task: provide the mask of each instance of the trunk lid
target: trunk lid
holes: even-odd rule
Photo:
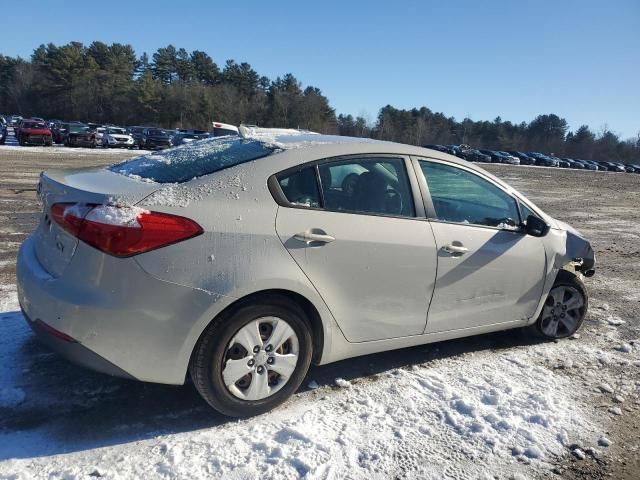
[[[141,182],[132,178],[116,173],[102,167],[97,168],[65,170],[53,170],[42,172],[38,189],[39,197],[43,204],[43,210],[39,224],[34,234],[36,256],[43,267],[54,277],[59,277],[73,257],[79,240],[54,223],[50,213],[51,206],[56,203],[106,204],[111,203],[134,205],[161,187],[159,184]]]

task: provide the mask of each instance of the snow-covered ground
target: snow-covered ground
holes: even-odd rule
[[[67,364],[35,343],[18,309],[14,285],[4,285],[0,290],[0,387],[0,411],[5,420],[0,439],[0,478],[26,479],[137,478],[214,478],[237,479],[270,478],[458,478],[527,478],[544,476],[563,455],[593,455],[608,448],[606,433],[610,416],[615,416],[616,397],[626,395],[613,379],[605,382],[597,373],[599,363],[624,362],[638,366],[637,346],[620,347],[616,334],[620,321],[607,305],[597,306],[586,323],[602,332],[588,341],[578,338],[556,343],[536,343],[520,331],[516,331],[404,350],[312,369],[305,389],[278,410],[249,420],[227,420],[207,408],[188,386],[182,388],[145,385],[95,374]],[[611,405],[610,413],[603,416],[585,399],[595,394]]]

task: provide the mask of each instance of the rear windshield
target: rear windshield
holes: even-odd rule
[[[209,138],[192,142],[170,149],[155,153],[142,156],[110,167],[111,171],[125,175],[150,180],[161,183],[180,183],[243,163],[271,155],[275,150],[256,140],[244,139],[240,137],[222,137],[218,138]]]

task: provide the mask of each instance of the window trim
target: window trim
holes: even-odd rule
[[[416,156],[410,156],[423,194],[428,221],[433,222],[442,223],[495,230],[520,234],[525,234],[525,226],[523,222],[520,207],[521,200],[516,196],[506,190],[492,179],[468,167],[443,160],[428,157]],[[519,218],[518,230],[512,230],[486,225],[455,222],[439,219],[436,214],[432,199],[425,176],[420,166],[420,161],[435,163],[459,169],[476,176],[486,181],[497,188],[515,202]]]
[[[377,217],[416,220],[425,220],[427,216],[424,207],[423,199],[419,189],[418,180],[415,175],[410,155],[387,153],[359,153],[325,158],[311,161],[288,168],[271,175],[267,181],[267,186],[272,196],[278,205],[287,208],[310,210],[344,214],[372,216]],[[415,214],[414,216],[394,215],[379,213],[349,211],[330,209],[326,208],[319,166],[330,163],[362,159],[374,159],[376,158],[391,158],[403,161]],[[313,207],[293,204],[288,201],[278,181],[278,177],[294,173],[310,167],[315,169],[316,179],[320,195],[321,207]]]

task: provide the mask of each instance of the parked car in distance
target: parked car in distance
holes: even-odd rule
[[[491,163],[491,157],[477,149],[465,149],[467,150],[462,150],[458,156],[468,161],[474,162]]]
[[[450,149],[443,145],[437,144],[427,144],[422,146],[424,147],[422,148],[426,148],[439,151],[441,152],[448,153],[450,152]]]
[[[125,128],[112,126],[107,126],[100,142],[103,148],[127,148],[131,149],[135,147],[135,142],[133,137]]]
[[[624,173],[625,169],[623,165],[612,162],[606,161],[601,163],[607,166],[609,171],[614,172]]]
[[[64,140],[64,145],[70,147],[85,147],[94,148],[97,146],[96,131],[91,129],[88,125],[77,124],[75,123],[70,123]]]
[[[151,128],[145,128],[142,133],[139,144],[139,148],[150,149],[160,149],[167,148],[172,146],[171,138],[166,131],[160,128],[153,127]]]
[[[66,135],[68,123],[64,122],[55,122],[51,129],[53,139],[53,143],[60,144],[64,143],[64,139]]]
[[[527,152],[527,155],[535,159],[535,165],[540,166],[554,167],[558,167],[558,161],[548,156],[538,152]]]
[[[68,135],[70,126],[79,127],[86,127],[86,125],[80,122],[74,121],[72,122],[61,122],[55,123],[52,130],[53,142],[59,144],[65,144],[67,135]]]
[[[508,151],[506,152],[516,157],[520,160],[520,164],[523,165],[534,165],[535,163],[535,159],[524,153],[517,151]]]
[[[583,162],[583,163],[587,169],[596,171],[601,170],[601,168],[595,161],[582,159],[579,161]]]
[[[21,123],[16,136],[19,144],[23,146],[28,145],[37,145],[52,146],[52,137],[51,132],[47,125],[44,121],[35,120],[27,118],[29,119],[23,119]]]
[[[519,164],[517,157],[511,155],[505,152],[500,151],[486,150],[479,150],[483,153],[490,156],[492,163],[514,164],[515,165]]]
[[[23,118],[22,116],[18,115],[12,115],[10,118],[10,122],[9,122],[11,126],[16,127]]]
[[[107,129],[106,126],[97,126],[99,127],[95,127],[96,141],[97,145],[102,145],[102,143],[103,137]]]
[[[206,138],[209,138],[210,135],[206,132],[203,134],[199,134],[188,132],[177,132],[173,137],[172,142],[175,146]]]
[[[141,148],[140,144],[144,130],[148,127],[140,126],[130,126],[128,127],[127,128],[127,133],[131,135],[134,140],[134,145],[135,143],[136,147]]]
[[[572,159],[566,158],[564,158],[565,161],[569,162],[569,167],[575,169],[585,169],[585,168],[584,164],[580,161]]]
[[[368,139],[321,135],[281,129],[245,129],[242,136],[211,138],[126,161],[108,168],[43,171],[39,186],[44,211],[35,234],[22,243],[16,264],[18,298],[27,323],[45,343],[62,354],[96,370],[148,382],[184,384],[188,373],[206,402],[227,416],[248,416],[264,413],[285,401],[301,385],[311,363],[326,364],[350,357],[524,326],[550,341],[570,337],[582,326],[589,298],[581,277],[593,275],[595,259],[590,243],[565,223],[555,220],[510,186],[474,164],[434,150]]]
[[[498,151],[497,153],[501,154],[502,156],[502,163],[504,163],[514,165],[520,165],[520,159],[516,156],[512,155],[505,151]]]

